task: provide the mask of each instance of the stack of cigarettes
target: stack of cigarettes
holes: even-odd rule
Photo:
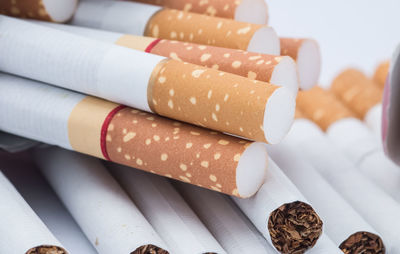
[[[383,90],[391,64],[383,62],[370,77],[355,68],[339,73],[327,90],[317,86],[320,73],[321,57],[318,42],[309,38],[278,37],[274,29],[268,25],[268,7],[264,0],[129,0],[57,0],[4,0],[0,5],[0,149],[24,154],[28,162],[18,174],[9,165],[0,163],[0,189],[2,201],[0,205],[0,253],[63,254],[79,252],[107,254],[214,254],[271,253],[294,254],[363,254],[400,253],[398,237],[400,206],[400,168],[386,157],[380,140]]]

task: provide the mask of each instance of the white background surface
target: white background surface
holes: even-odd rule
[[[400,0],[336,0],[332,1],[316,0],[266,0],[269,6],[270,25],[275,28],[279,36],[302,37],[313,37],[320,43],[322,54],[322,65],[321,86],[327,86],[338,72],[349,66],[358,67],[369,75],[372,74],[378,62],[390,58],[395,48],[400,42]]]

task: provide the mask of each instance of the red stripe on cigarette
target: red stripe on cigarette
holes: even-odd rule
[[[115,108],[108,114],[103,123],[101,130],[101,135],[100,140],[101,150],[103,155],[106,160],[111,161],[111,160],[108,154],[106,146],[106,137],[109,125],[111,121],[115,115],[117,113],[121,110],[127,107],[123,105],[119,105],[119,106]]]
[[[157,39],[153,41],[147,46],[147,49],[146,47],[145,52],[150,53],[151,53],[151,51],[161,40],[162,39]]]

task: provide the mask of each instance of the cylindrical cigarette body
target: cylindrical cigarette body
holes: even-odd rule
[[[339,193],[349,202],[352,206],[371,226],[377,230],[385,245],[388,253],[397,249],[395,242],[397,242],[396,237],[397,226],[393,225],[399,221],[395,218],[399,212],[399,203],[388,195],[372,181],[366,178],[353,163],[338,150],[335,149],[335,145],[330,142],[318,128],[307,120],[296,121],[286,140],[295,149],[302,147],[301,155],[305,155],[307,159],[335,189]],[[357,146],[363,148],[363,143]],[[298,123],[304,122],[304,126]]]
[[[28,204],[51,232],[62,244],[70,253],[98,254],[72,217],[58,198],[39,171],[32,162],[29,151],[16,154],[0,154],[0,167],[5,175],[15,187]]]
[[[321,54],[320,49],[318,44],[315,40],[311,39],[297,38],[280,38],[280,45],[281,49],[280,54],[283,56],[289,56],[293,58],[296,62],[298,67],[299,83],[301,89],[307,90],[318,84],[318,82],[321,70]]]
[[[169,253],[165,244],[118,184],[107,171],[100,161],[94,158],[58,148],[38,149],[35,154],[37,164],[52,187],[79,225],[90,241],[99,253],[142,253],[141,250],[150,246],[155,249],[163,249],[155,253]]]
[[[168,59],[163,57],[104,43],[61,31],[1,16],[0,28],[7,32],[0,39],[0,53],[2,57],[0,63],[0,70],[103,98],[142,110],[154,112],[167,117],[254,140],[272,143],[280,142],[289,129],[293,118],[295,103],[293,93],[286,88],[195,65]],[[31,38],[27,47],[26,37]]]
[[[302,197],[293,192],[294,186],[290,186],[286,180],[281,180],[282,174],[278,172],[280,170],[276,164],[270,159],[265,182],[259,190],[253,197],[246,199],[240,199],[234,198],[235,202],[256,227],[275,248],[282,253],[294,253],[298,251],[304,251],[313,247],[322,233],[322,222],[317,214],[310,205],[308,205]],[[294,225],[302,225],[301,227],[293,226]],[[302,237],[291,237],[295,235]]]
[[[398,191],[398,187],[400,183],[400,171],[398,167],[386,157],[380,145],[369,129],[357,119],[352,117],[348,110],[338,101],[334,95],[320,88],[316,87],[309,91],[300,92],[297,100],[299,108],[309,117],[325,129],[328,136],[337,147],[339,147],[352,163],[366,176],[373,181],[380,187],[397,200],[400,200],[400,195]]]
[[[235,49],[248,50],[246,51],[268,54],[279,55],[280,51],[279,39],[273,29],[265,25],[260,25],[236,21],[223,18],[211,17],[204,15],[169,9],[163,9],[160,7],[139,3],[119,1],[100,1],[82,0],[79,5],[71,24],[136,35],[142,35],[165,39],[176,40]]]
[[[19,135],[65,148],[141,169],[239,197],[248,197],[254,194],[263,182],[267,166],[267,156],[265,146],[261,143],[247,141],[234,137],[161,117],[92,97],[59,88],[53,87],[37,82],[8,75],[0,74],[0,81],[0,129]]]
[[[390,63],[389,61],[384,61],[378,65],[373,76],[373,78],[374,84],[379,85],[377,86],[383,90],[384,87],[389,73]]]
[[[210,231],[229,254],[256,253],[275,253],[276,251],[258,231],[250,221],[243,214],[230,198],[223,195],[200,188],[182,183],[176,182],[174,184],[180,193],[196,213]]]
[[[382,91],[376,86],[372,80],[371,80],[360,71],[355,69],[347,69],[338,75],[331,84],[330,90],[350,109],[355,113],[357,117],[365,121],[370,128],[380,137],[381,135],[381,126],[382,108],[381,104],[382,98]]]
[[[301,151],[295,150],[290,140],[285,140],[280,145],[268,146],[268,152],[272,158],[305,196],[313,205],[314,209],[318,212],[324,222],[324,227],[325,231],[334,242],[338,246],[349,241],[349,237],[358,232],[364,232],[372,236],[377,236],[378,234],[343,198],[315,169],[302,158],[300,154],[303,154],[303,148]],[[378,254],[384,248],[382,240],[374,242],[360,242],[353,244],[363,243],[358,245],[361,249],[365,251],[373,248]],[[303,122],[299,122],[299,126],[293,126],[293,128],[300,128],[302,127]],[[299,131],[296,129],[295,131],[298,136]],[[303,120],[306,124],[308,120]],[[303,121],[298,119],[295,124],[299,121]],[[286,159],[290,156],[290,160]]]
[[[5,176],[0,171],[0,195],[1,199],[0,206],[0,253],[18,253],[25,254],[48,253],[52,252],[62,254],[68,254],[61,245],[35,213]]]
[[[232,0],[212,0],[208,1],[184,0],[131,0],[134,1],[161,6],[168,8],[180,10],[212,16],[220,17],[245,22],[256,24],[266,24],[268,20],[268,8],[266,2],[262,0],[238,0],[240,1]]]
[[[66,31],[98,40],[154,54],[171,58],[175,60],[182,61],[246,77],[253,80],[257,80],[285,87],[289,89],[296,94],[299,88],[299,79],[297,73],[297,65],[290,56],[280,56],[255,53],[239,50],[210,46],[206,46],[193,43],[183,42],[172,40],[158,39],[150,37],[137,36],[74,26],[57,24],[46,22],[38,22],[38,24]]]
[[[76,0],[4,0],[0,2],[0,14],[2,14],[22,18],[27,18],[47,21],[58,22],[66,22],[71,18],[75,11],[78,1]]]
[[[136,205],[156,231],[169,247],[171,253],[181,254],[194,253],[202,254],[203,253],[216,253],[221,254],[226,253],[217,241],[207,229],[191,209],[168,181],[167,179],[115,164],[107,164],[107,168],[111,169],[111,173],[123,187]]]

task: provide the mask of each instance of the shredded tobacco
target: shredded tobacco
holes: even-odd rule
[[[303,253],[309,248],[313,247],[322,233],[322,227],[323,223],[320,218],[311,206],[305,203],[298,201],[294,202],[288,203],[281,206],[272,212],[269,217],[268,224],[268,228],[274,247],[280,252],[286,254],[299,254]]]
[[[131,254],[169,254],[169,252],[165,250],[154,245],[148,244],[149,245],[144,245],[137,248],[135,251],[131,252]]]
[[[385,254],[385,247],[382,240],[379,236],[372,233],[361,231],[362,232],[357,232],[353,234],[340,244],[339,248],[346,254]]]
[[[55,246],[46,245],[42,245],[42,246],[35,247],[30,249],[25,253],[27,254],[68,254],[65,250],[59,247]]]

